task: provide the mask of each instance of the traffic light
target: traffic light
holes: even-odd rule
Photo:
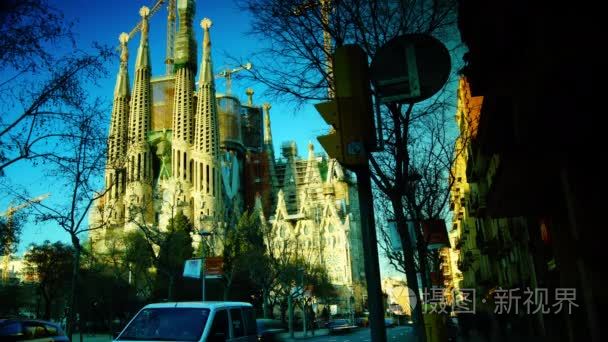
[[[363,50],[357,45],[345,45],[335,50],[333,67],[335,98],[329,101],[316,104],[316,108],[326,122],[332,126],[331,133],[317,137],[329,156],[336,159],[345,166],[358,166],[367,163],[367,153],[375,148],[376,143],[375,128],[370,91],[369,70],[367,56]]]

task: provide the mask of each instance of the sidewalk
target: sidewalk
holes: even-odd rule
[[[315,329],[314,332],[314,336],[313,336],[311,331],[307,331],[307,336],[304,336],[303,331],[295,331],[294,334],[294,338],[291,338],[289,332],[279,334],[277,337],[277,340],[282,341],[287,341],[302,340],[314,337],[327,336],[329,335],[329,329]]]

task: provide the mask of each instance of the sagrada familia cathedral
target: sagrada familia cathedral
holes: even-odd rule
[[[280,157],[276,157],[271,133],[270,104],[256,105],[253,100],[253,90],[247,89],[247,103],[243,103],[234,95],[216,93],[211,52],[210,19],[200,21],[203,31],[202,56],[197,78],[197,49],[192,26],[195,5],[193,0],[177,0],[177,12],[170,4],[169,23],[178,15],[179,27],[177,32],[168,32],[167,74],[152,78],[148,36],[151,11],[145,7],[141,8],[140,37],[132,87],[129,79],[127,46],[129,34],[120,34],[120,65],[115,86],[108,140],[107,170],[105,174],[106,194],[96,204],[97,208],[113,208],[107,212],[93,211],[90,222],[109,222],[105,228],[93,231],[91,237],[97,252],[103,253],[107,238],[125,231],[136,230],[138,222],[164,229],[179,209],[191,220],[197,230],[213,228],[219,230],[232,229],[242,212],[257,210],[276,240],[297,240],[297,247],[308,255],[308,259],[326,268],[331,281],[337,288],[344,304],[339,306],[344,312],[353,306],[360,311],[364,302],[365,286],[363,255],[355,178],[337,162],[314,152],[312,144],[308,146],[307,158],[300,157],[294,141],[282,144]],[[214,243],[221,245],[221,234],[214,234]],[[201,237],[193,234],[194,244],[199,244]]]

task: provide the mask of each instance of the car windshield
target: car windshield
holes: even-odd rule
[[[209,315],[209,309],[199,308],[150,308],[142,310],[119,337],[117,340],[122,341],[131,340],[174,341],[199,341]]]

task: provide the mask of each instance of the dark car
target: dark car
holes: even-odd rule
[[[258,339],[258,341],[279,341],[279,335],[288,331],[280,320],[266,319],[256,319]]]
[[[63,342],[69,342],[68,338],[58,324],[46,321],[38,320],[15,318],[10,318],[6,319],[0,319],[0,341],[20,341],[39,340]]]
[[[355,324],[360,327],[365,327],[369,326],[369,318],[367,317],[357,317],[355,320]]]
[[[336,319],[329,322],[326,327],[329,329],[329,333],[331,334],[336,333],[347,332],[357,327],[349,322],[347,319]]]
[[[384,318],[385,327],[395,327],[396,325],[396,323],[394,319],[392,318]]]

